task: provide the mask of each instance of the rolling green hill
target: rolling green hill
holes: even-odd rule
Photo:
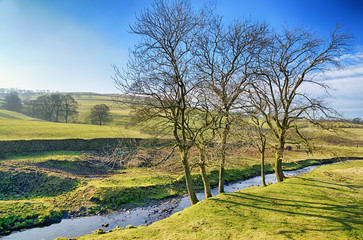
[[[130,117],[130,109],[123,103],[117,103],[113,100],[117,97],[113,95],[90,93],[70,93],[79,104],[78,110],[79,114],[78,118],[75,123],[61,123],[49,122],[38,119],[16,112],[0,109],[0,140],[18,140],[41,139],[55,139],[78,138],[88,139],[93,138],[121,138],[125,137],[144,138],[149,136],[140,132],[140,126],[136,126],[129,121]],[[107,126],[101,126],[86,124],[88,115],[92,107],[98,104],[107,104],[111,109],[111,114],[114,121]]]
[[[0,109],[0,120],[1,118],[6,119],[17,119],[22,120],[35,121],[40,119],[33,118],[28,116],[21,113],[10,111],[4,109]]]
[[[10,119],[0,118],[0,140],[18,140],[41,139],[58,139],[79,138],[83,139],[100,138],[130,138],[128,137],[137,138],[144,138],[148,136],[137,131],[115,126],[102,126],[85,124],[59,123],[40,121],[34,121],[14,119]]]

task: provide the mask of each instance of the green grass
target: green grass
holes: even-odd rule
[[[0,213],[0,233],[6,233],[10,229],[19,229],[42,224],[55,222],[60,221],[62,215],[62,211],[51,203],[46,201],[19,200],[17,201],[0,201],[0,211],[5,210],[5,213]],[[11,216],[5,217],[6,212],[11,212]]]
[[[17,112],[11,111],[9,111],[4,109],[0,109],[0,119],[4,118],[5,119],[16,119],[23,120],[34,121],[39,120]]]
[[[140,169],[134,168],[136,169],[128,169],[126,173],[125,170],[123,174],[115,175],[92,184],[93,186],[112,187],[120,187],[118,186],[127,187],[145,187],[162,184],[168,184],[172,183],[177,180],[179,176],[178,174],[174,175],[163,172],[153,168],[147,169]]]
[[[0,179],[1,183],[0,190],[0,234],[5,233],[11,230],[52,222],[60,221],[61,217],[64,213],[75,211],[86,204],[91,208],[96,205],[89,201],[94,194],[93,188],[87,188],[87,182],[83,175],[83,171],[87,170],[86,175],[107,173],[109,169],[105,166],[99,166],[99,165],[83,159],[80,153],[71,152],[67,154],[58,151],[59,156],[54,154],[49,157],[49,153],[33,154],[26,157],[15,156],[15,158],[4,160],[0,162]]]
[[[155,223],[150,226],[124,230],[116,228],[112,233],[87,235],[79,239],[348,239],[362,239],[363,233],[363,222],[362,209],[363,191],[361,187],[363,183],[363,161],[359,160],[335,165],[324,166],[316,169],[311,173],[301,176],[290,178],[281,183],[270,185],[266,187],[253,187],[236,192],[215,197],[179,212],[164,220]]]
[[[59,221],[59,215],[66,213],[93,214],[99,212],[117,210],[125,204],[142,204],[146,201],[153,201],[168,197],[186,193],[184,180],[182,172],[176,171],[172,174],[162,166],[147,168],[134,168],[113,170],[99,162],[80,152],[64,152],[60,151],[52,153],[48,152],[27,154],[27,156],[11,155],[0,161],[1,182],[3,183],[0,189],[0,218],[4,221],[0,228],[0,233],[26,226],[31,226],[51,221]],[[243,179],[261,174],[259,165],[250,165],[249,166],[226,170],[226,180],[230,181]],[[289,169],[296,169],[311,164],[326,162],[328,160],[307,160],[288,165]],[[199,174],[195,171],[193,178],[195,188],[201,190],[203,185]],[[209,173],[212,185],[216,186],[218,182],[218,171],[214,170]],[[268,172],[272,171],[272,166],[265,166]],[[257,164],[251,160],[251,164]]]
[[[62,123],[58,123],[42,121],[30,121],[14,119],[6,119],[0,118],[0,140],[18,140],[41,139],[60,139],[79,138],[83,139],[100,138],[144,138],[148,136],[139,132],[138,131],[115,126],[103,126],[83,124]]]
[[[0,162],[1,182],[5,183],[0,188],[0,219],[3,219],[3,225],[0,225],[0,233],[26,226],[31,226],[59,220],[59,216],[65,213],[90,214],[116,210],[127,204],[143,205],[145,201],[153,201],[186,193],[183,174],[179,172],[170,173],[161,166],[149,168],[134,168],[113,170],[80,152],[59,152],[52,153],[47,152],[30,154],[26,156],[9,156]],[[230,181],[243,179],[260,174],[260,166],[256,165],[226,170],[226,180]],[[296,169],[308,165],[329,162],[330,160],[319,160],[309,159],[285,166],[290,169]],[[196,189],[202,190],[202,183],[199,173],[193,173],[193,179]],[[218,182],[218,171],[214,170],[209,173],[212,185],[216,186]],[[267,172],[272,172],[272,166],[268,165],[266,168]]]
[[[13,189],[12,194],[0,198],[0,232],[53,221],[58,221],[64,213],[94,214],[99,212],[116,210],[128,203],[141,204],[146,200],[156,200],[185,193],[185,187],[181,165],[177,153],[167,161],[157,167],[147,168],[132,168],[124,170],[116,170],[102,169],[97,163],[91,162],[79,152],[52,152],[21,155],[8,156],[0,161],[0,171],[7,171],[11,169],[26,173],[33,170],[45,186],[42,193],[29,188],[25,193],[19,193],[21,182],[15,181],[7,186]],[[29,121],[12,118],[8,119],[0,118],[0,140],[33,139],[91,138],[148,137],[141,133],[142,126],[131,126],[129,122],[129,108],[119,108],[112,104],[112,96],[92,94],[81,94],[79,99],[80,105],[80,115],[86,114],[93,105],[101,103],[111,104],[113,114],[115,121],[109,126],[101,126],[81,124],[69,124],[40,121]],[[303,130],[312,133],[308,136],[313,138],[314,154],[307,153],[304,147],[285,152],[284,161],[284,169],[297,169],[308,165],[321,163],[329,160],[321,160],[336,157],[363,157],[363,128],[349,128],[340,136],[325,132],[320,132],[310,127]],[[241,146],[228,149],[226,168],[226,180],[231,181],[259,175],[259,156],[257,150]],[[63,191],[56,191],[57,196],[51,195],[51,184],[54,180],[56,185],[68,179],[72,179],[79,184],[75,189],[71,186]],[[207,162],[211,183],[215,187],[218,181],[217,157],[212,156],[212,160]],[[140,155],[157,163],[169,153],[170,149],[160,153],[160,149],[155,149],[148,155],[143,155],[147,150]],[[202,184],[197,167],[193,167],[193,178],[196,189],[202,190]],[[273,154],[269,150],[266,161],[267,172],[272,172]],[[191,165],[195,164],[197,160],[196,150],[192,150],[190,154]],[[86,178],[87,173],[98,178],[103,179]],[[229,227],[228,223],[220,226]],[[228,235],[220,235],[222,239]]]
[[[115,96],[90,93],[75,93],[74,98],[79,104],[78,112],[79,112],[78,118],[76,121],[77,124],[68,124],[49,122],[33,118],[20,113],[0,109],[0,140],[17,140],[40,139],[55,139],[78,138],[90,139],[91,138],[111,138],[134,137],[139,137],[143,138],[149,136],[142,133],[142,126],[134,124],[130,122],[130,114],[131,108],[127,105],[123,103],[114,103]],[[87,124],[87,117],[92,107],[98,104],[105,104],[109,106],[111,110],[111,115],[114,121],[106,126],[91,125]],[[124,99],[121,101],[128,101]]]
[[[63,178],[56,176],[50,176],[44,173],[35,171],[0,171],[0,199],[5,200],[26,199],[30,199],[40,197],[48,197],[57,196],[65,192],[75,189],[78,184],[77,180],[69,178]]]
[[[105,104],[110,107],[111,113],[112,118],[113,116],[113,121],[110,125],[124,126],[122,127],[129,128],[135,130],[139,130],[139,127],[134,125],[130,123],[130,114],[131,108],[127,104],[114,101],[119,100],[127,102],[127,100],[123,99],[119,99],[114,95],[107,95],[87,93],[79,93],[74,96],[75,100],[80,104],[77,110],[79,113],[78,122],[87,122],[87,116],[89,115],[90,109],[94,106],[98,104]]]

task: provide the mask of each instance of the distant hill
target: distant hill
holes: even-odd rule
[[[49,122],[35,118],[16,112],[0,109],[0,140],[35,139],[53,139],[76,138],[117,138],[128,137],[145,138],[150,137],[150,130],[146,124],[136,124],[131,121],[131,114],[132,108],[128,99],[116,94],[103,94],[87,92],[69,92],[64,94],[70,94],[78,103],[78,115],[77,119],[71,120],[75,123],[63,123]],[[110,107],[113,120],[108,126],[97,126],[88,124],[88,118],[91,108],[99,104],[105,104]],[[37,94],[30,97],[33,101],[37,96]]]
[[[43,121],[34,121],[15,119],[4,118],[0,117],[0,140],[19,140],[42,139],[61,139],[78,138],[82,139],[101,138],[148,138],[149,136],[138,131],[130,129],[126,129],[121,126],[104,126],[84,124],[64,123],[59,123]]]
[[[39,121],[39,119],[33,118],[21,113],[16,112],[3,109],[0,109],[0,118],[11,119],[25,120],[30,121]]]

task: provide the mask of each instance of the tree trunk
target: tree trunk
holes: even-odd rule
[[[223,132],[221,147],[221,159],[219,173],[219,194],[224,193],[224,182],[225,170],[224,168],[226,156],[226,151],[227,137],[228,133],[226,127],[228,126],[225,126],[225,128]]]
[[[222,136],[221,151],[221,159],[219,175],[219,194],[224,193],[224,185],[225,167],[224,169],[226,156],[227,140],[228,136],[230,127],[230,123],[229,116],[228,112],[226,112],[224,118],[225,116],[225,123],[223,132]]]
[[[201,148],[198,147],[200,158],[199,166],[200,168],[200,172],[202,179],[204,187],[205,197],[206,199],[210,197],[212,197],[210,183],[208,175],[207,176],[205,165],[206,167],[205,160],[205,151],[202,146]]]
[[[193,187],[191,175],[190,169],[188,161],[187,151],[184,149],[180,149],[182,163],[184,168],[185,177],[187,190],[188,190],[188,194],[190,198],[191,204],[192,205],[196,204],[198,201],[196,194]]]
[[[266,145],[262,144],[261,153],[261,171],[262,185],[265,186],[266,186],[265,175],[265,168],[264,164],[265,156],[265,146]]]
[[[65,118],[65,123],[68,123],[68,111],[66,109]]]
[[[276,150],[275,159],[275,168],[274,168],[276,176],[278,182],[282,182],[285,177],[282,170],[282,160],[284,148],[285,143],[283,137],[280,137],[278,146]]]

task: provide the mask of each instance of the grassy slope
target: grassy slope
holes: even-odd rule
[[[47,217],[59,217],[60,212],[73,210],[77,211],[82,206],[90,207],[97,212],[101,205],[89,200],[95,197],[102,201],[102,205],[107,208],[113,205],[119,205],[126,201],[136,201],[132,193],[139,197],[141,191],[146,196],[156,199],[177,194],[184,191],[184,189],[169,187],[171,183],[180,179],[181,173],[177,170],[170,169],[166,170],[160,165],[157,169],[133,169],[106,179],[87,181],[87,185],[82,185],[73,191],[54,197],[35,198],[28,200],[15,200],[0,201],[0,218],[7,219],[18,217],[22,219],[12,221],[24,225],[24,218],[28,218],[28,223],[44,222]],[[78,138],[113,137],[141,137],[136,127],[125,130],[129,110],[116,108],[113,104],[112,109],[116,124],[121,123],[120,128],[113,125],[101,127],[92,125],[74,124],[62,124],[58,123],[12,120],[0,119],[1,138],[12,139],[67,138],[73,137]],[[307,155],[304,149],[286,152],[284,163],[290,163],[283,168],[291,167],[296,168],[306,164],[311,164],[315,161],[307,161],[296,165],[295,161],[309,158],[314,159],[329,158],[337,156],[363,157],[363,128],[350,128],[343,137],[338,137],[333,134],[324,133],[318,134],[313,128],[314,142],[317,149],[314,155]],[[227,166],[229,168],[227,176],[228,180],[241,179],[249,175],[258,173],[258,169],[250,169],[249,167],[259,163],[258,156],[251,153],[252,148],[247,151],[243,149],[231,149]],[[106,96],[81,94],[80,100],[80,112],[86,113],[93,105],[101,103],[111,103],[112,96]],[[266,163],[273,163],[273,154],[269,154]],[[38,160],[45,161],[58,158],[56,155]],[[209,170],[213,170],[216,163],[209,163]],[[217,181],[217,174],[213,173],[212,183]],[[67,157],[62,156],[59,160],[70,161]],[[25,162],[34,161],[28,157],[24,157]],[[152,187],[151,191],[145,191],[144,187]],[[193,172],[199,172],[196,167]],[[174,175],[168,175],[171,171]],[[192,158],[196,157],[191,154]]]
[[[105,104],[110,107],[111,113],[113,120],[112,125],[121,125],[128,128],[135,129],[135,127],[129,124],[130,112],[130,108],[124,104],[119,102],[117,104],[114,100],[119,100],[123,101],[122,99],[118,99],[113,95],[105,95],[95,94],[83,93],[79,93],[74,96],[75,100],[79,103],[78,112],[79,112],[79,116],[78,120],[81,122],[87,122],[87,117],[89,113],[91,108],[95,105],[100,104]]]
[[[17,157],[11,160],[0,161],[0,196],[0,234],[10,230],[40,224],[46,222],[59,220],[63,213],[78,213],[80,208],[84,207],[82,214],[95,213],[111,209],[106,209],[115,205],[114,198],[121,204],[135,201],[134,197],[139,200],[138,196],[140,192],[148,192],[148,197],[158,199],[176,193],[169,193],[165,186],[176,180],[177,176],[171,176],[165,172],[161,172],[156,169],[138,169],[112,170],[96,161],[91,161],[88,157],[76,152],[58,152],[51,155],[47,153],[22,157]],[[107,206],[96,203],[99,201],[104,202]],[[153,187],[150,191],[144,189],[148,187]],[[63,188],[59,188],[59,184],[63,184]],[[154,188],[158,185],[158,191]]]
[[[0,128],[1,132],[0,136],[0,140],[12,140],[45,139],[56,139],[79,138],[85,139],[96,138],[118,138],[127,137],[144,138],[148,136],[137,131],[115,126],[103,126],[83,124],[59,123],[40,121],[29,121],[14,119],[8,119],[0,118]]]
[[[34,121],[39,120],[28,116],[21,113],[16,112],[3,109],[0,109],[0,118],[11,119],[16,119],[23,120]]]
[[[58,221],[63,213],[77,214],[94,214],[99,212],[116,210],[123,207],[129,203],[141,203],[146,200],[156,200],[185,193],[186,189],[181,172],[176,171],[172,173],[163,165],[150,168],[133,168],[121,170],[114,170],[110,172],[100,162],[92,160],[86,155],[75,152],[58,152],[54,153],[33,154],[26,156],[15,156],[11,159],[0,161],[0,181],[5,180],[6,184],[0,188],[0,233],[15,229],[39,224],[49,221]],[[244,179],[251,176],[259,175],[260,167],[256,165],[226,170],[226,180],[230,181]],[[294,169],[301,168],[307,165],[318,164],[323,160],[305,160],[288,164],[285,168]],[[79,183],[75,190],[72,184],[66,189],[59,189],[59,185],[65,181],[69,182],[69,178]],[[202,189],[202,185],[199,174],[195,172],[193,176],[195,188]],[[211,182],[215,187],[218,182],[218,171],[210,172]],[[43,186],[39,189],[28,185],[35,181],[37,186]],[[266,166],[267,170],[272,171],[272,166]],[[54,197],[54,193],[59,194]],[[24,176],[19,178],[16,176]]]
[[[209,200],[201,202],[194,206],[150,226],[124,230],[118,229],[111,233],[99,235],[88,235],[80,239],[362,239],[363,233],[363,218],[361,214],[363,195],[363,160],[321,167],[306,175],[290,178],[282,183],[269,185],[268,187],[254,187],[233,193],[215,197]]]
[[[111,138],[134,137],[147,137],[147,134],[140,133],[140,127],[130,123],[130,109],[125,107],[125,104],[117,104],[113,101],[115,96],[87,93],[78,93],[74,97],[79,104],[79,117],[77,121],[78,122],[84,123],[92,107],[98,104],[107,104],[111,109],[111,114],[114,121],[107,126],[102,126],[83,124],[69,124],[49,122],[29,117],[20,113],[0,109],[0,140],[11,140],[46,139],[85,138],[83,139],[96,138]]]
[[[143,126],[132,124],[130,121],[130,105],[124,104],[129,100],[121,98],[117,98],[113,95],[90,93],[71,93],[79,105],[78,109],[79,115],[77,122],[84,123],[92,107],[98,104],[107,104],[111,109],[111,114],[114,120],[108,128],[96,126],[79,124],[75,125],[66,125],[42,121],[39,123],[24,121],[19,122],[14,120],[38,120],[22,114],[0,109],[0,140],[31,139],[62,138],[87,138],[110,137],[128,137],[136,135],[135,137],[142,137],[142,132],[149,131],[147,125]],[[363,146],[363,126],[356,125],[362,128],[347,128],[344,134],[348,134],[348,141],[355,146],[354,141],[358,141],[358,145]],[[326,147],[326,140],[337,139],[333,134],[322,133],[318,135],[326,136],[323,142],[320,146]],[[313,132],[315,136],[316,128],[309,127],[301,131]],[[337,145],[336,142],[331,145]],[[117,104],[114,100],[118,100]],[[49,133],[54,130],[54,133]],[[339,151],[336,155],[339,155]]]

